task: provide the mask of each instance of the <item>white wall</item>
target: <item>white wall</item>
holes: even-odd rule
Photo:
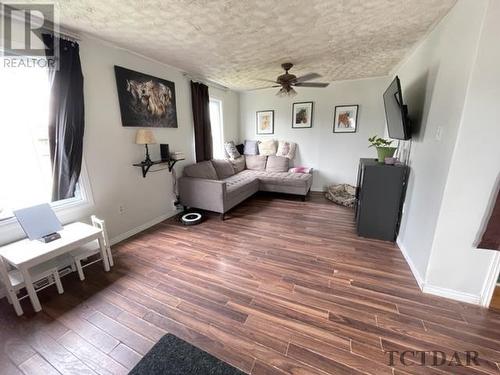
[[[271,138],[296,142],[299,147],[293,164],[306,166],[315,168],[312,190],[323,190],[325,186],[335,183],[344,183],[355,184],[358,164],[361,157],[377,157],[374,148],[368,148],[368,138],[373,134],[383,135],[385,127],[385,119],[382,95],[389,81],[387,77],[369,79],[335,82],[323,89],[297,88],[298,95],[294,99],[276,97],[276,89],[270,89],[244,92],[240,93],[240,110],[241,114],[240,135],[240,141]],[[359,104],[358,119],[358,131],[354,133],[333,133],[334,106]],[[314,101],[312,128],[300,129],[292,129],[292,102]],[[274,135],[264,136],[256,134],[256,111],[274,109]]]
[[[175,198],[172,187],[172,174],[165,170],[148,174],[146,178],[142,177],[140,169],[131,165],[144,159],[144,147],[134,144],[136,128],[122,128],[113,66],[118,65],[175,82],[178,128],[152,128],[158,143],[168,143],[171,151],[183,151],[187,160],[177,164],[175,168],[180,176],[182,166],[194,162],[194,138],[189,80],[178,69],[149,60],[129,52],[92,40],[85,40],[80,43],[82,67],[85,78],[86,129],[84,153],[91,181],[96,213],[107,220],[110,234],[112,238],[152,221],[175,214],[172,203]],[[238,93],[210,88],[210,94],[223,101],[224,133],[237,137],[238,127]],[[152,159],[159,159],[159,146],[154,145],[150,147]],[[125,214],[119,214],[119,205],[125,205]]]
[[[85,121],[84,154],[93,192],[96,213],[107,221],[110,238],[116,236],[157,218],[173,215],[174,211],[172,204],[174,197],[172,186],[172,175],[165,170],[148,174],[146,178],[142,177],[140,169],[131,165],[144,159],[144,147],[134,144],[136,128],[122,127],[114,71],[114,65],[120,66],[169,80],[175,83],[178,128],[152,128],[158,143],[169,143],[171,151],[181,151],[185,153],[188,162],[193,161],[193,129],[189,81],[176,69],[143,58],[122,50],[91,40],[83,40],[80,44],[80,52],[85,83]],[[159,159],[159,145],[151,145],[150,150],[153,159]],[[125,206],[125,213],[120,214],[119,205]]]
[[[477,58],[473,69],[465,103],[462,119],[445,189],[426,280],[429,284],[470,294],[483,297],[483,288],[495,256],[499,257],[497,251],[480,250],[475,247],[487,219],[500,182],[500,108],[499,104],[500,92],[500,51],[498,37],[500,33],[500,1],[494,0],[489,3],[481,36]],[[496,278],[498,274],[493,274],[491,278]]]
[[[414,137],[411,150],[410,163],[411,170],[403,217],[398,242],[408,259],[419,282],[425,279],[436,227],[451,160],[463,109],[468,84],[476,52],[486,1],[459,1],[456,5],[424,41],[395,72],[401,79],[405,102],[408,106],[413,124]],[[442,128],[442,140],[436,139],[438,127]]]

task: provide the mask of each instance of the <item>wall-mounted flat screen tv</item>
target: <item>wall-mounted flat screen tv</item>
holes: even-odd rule
[[[400,81],[398,76],[396,76],[384,93],[383,96],[389,137],[393,139],[406,140],[411,138],[410,122],[407,113],[407,107],[403,102],[403,98]]]

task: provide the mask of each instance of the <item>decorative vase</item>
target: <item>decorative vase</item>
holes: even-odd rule
[[[397,149],[396,147],[376,147],[378,156],[378,160],[380,163],[384,163],[386,157],[393,157],[394,154]]]

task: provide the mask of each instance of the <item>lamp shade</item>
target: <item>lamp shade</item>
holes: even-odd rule
[[[136,138],[135,143],[138,144],[155,144],[156,140],[152,131],[148,129],[139,129],[136,134]]]

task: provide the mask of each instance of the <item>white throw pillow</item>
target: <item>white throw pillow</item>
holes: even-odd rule
[[[257,155],[259,151],[258,148],[258,141],[252,140],[245,140],[244,145],[244,155]]]
[[[279,156],[285,157],[291,160],[294,159],[296,150],[296,143],[292,142],[283,141],[279,141],[278,149],[276,155]]]
[[[259,151],[259,155],[263,155],[267,156],[271,155],[275,155],[277,150],[276,143],[274,140],[264,140],[266,141],[261,141],[258,145]]]

